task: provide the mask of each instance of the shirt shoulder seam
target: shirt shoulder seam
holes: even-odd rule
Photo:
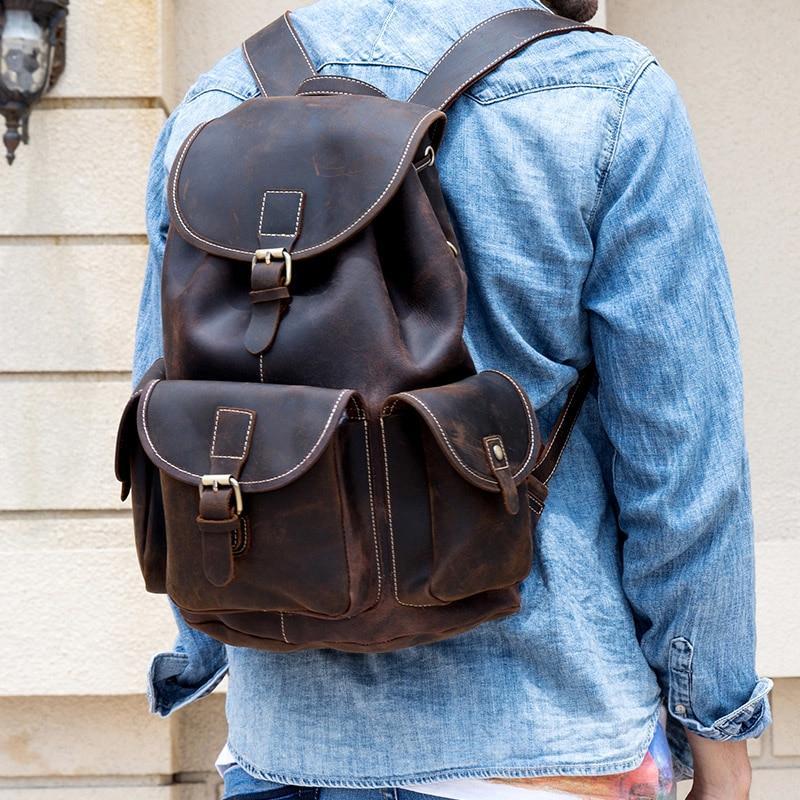
[[[587,226],[591,231],[600,206],[605,186],[618,149],[618,145],[627,108],[629,99],[633,89],[649,66],[658,63],[653,55],[649,54],[640,61],[628,80],[623,86],[618,88],[618,100],[616,112],[611,122],[611,134],[606,143],[603,150],[603,161],[601,165],[597,188],[593,205],[587,220]]]

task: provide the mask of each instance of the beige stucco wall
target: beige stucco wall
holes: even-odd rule
[[[128,392],[133,328],[146,251],[142,198],[148,160],[157,131],[192,77],[283,8],[277,1],[229,0],[223,5],[213,0],[74,0],[70,15],[68,68],[57,89],[32,116],[30,145],[20,149],[13,169],[0,165],[0,341],[0,462],[5,470],[0,501],[0,602],[4,620],[0,643],[0,795],[21,800],[154,800],[216,797],[218,785],[209,767],[225,733],[220,694],[164,722],[146,715],[142,677],[151,651],[169,645],[173,630],[162,599],[144,594],[131,547],[129,511],[119,500],[111,462],[116,419]],[[794,462],[800,441],[790,415],[799,388],[797,242],[800,225],[795,203],[800,167],[794,151],[800,130],[800,113],[791,78],[800,68],[800,6],[793,0],[773,0],[760,4],[731,0],[720,18],[716,5],[680,0],[609,0],[604,9],[610,28],[647,42],[679,83],[692,116],[731,265],[743,346],[758,544],[759,660],[762,671],[780,677],[774,697],[776,726],[753,750],[757,798],[791,797],[800,776],[800,541],[798,473]]]

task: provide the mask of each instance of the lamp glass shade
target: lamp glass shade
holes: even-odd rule
[[[0,42],[0,77],[7,90],[31,97],[39,95],[43,90],[48,79],[50,60],[50,47],[46,31],[37,24],[29,10],[20,10],[8,9],[5,13],[5,24],[2,29],[2,38]]]

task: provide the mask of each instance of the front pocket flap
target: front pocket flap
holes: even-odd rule
[[[393,413],[401,403],[411,407],[419,413],[450,463],[463,478],[477,487],[493,491],[501,490],[490,466],[484,438],[500,437],[514,484],[519,485],[532,470],[541,446],[541,440],[534,411],[526,394],[513,379],[501,372],[489,370],[455,383],[444,386],[400,393],[389,398],[384,406],[383,415]]]
[[[138,434],[144,450],[157,467],[177,480],[197,484],[209,470],[212,451],[216,459],[234,457],[214,450],[219,409],[239,410],[249,415],[251,421],[245,435],[249,438],[249,454],[239,479],[242,492],[258,492],[278,489],[297,479],[312,467],[331,440],[344,414],[360,417],[360,405],[355,391],[310,387],[212,381],[154,380],[144,390],[138,414]]]

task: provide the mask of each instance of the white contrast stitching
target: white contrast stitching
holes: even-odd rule
[[[533,36],[524,42],[516,45],[510,48],[492,62],[476,72],[466,80],[443,102],[439,106],[440,109],[445,108],[449,103],[456,96],[473,81],[488,70],[490,70],[501,62],[512,53],[542,38],[545,38],[558,33],[581,29],[585,26],[566,26],[560,28],[552,29]]]
[[[459,44],[463,42],[482,27],[501,17],[514,13],[518,13],[521,9],[512,9],[497,14],[485,20],[458,39],[448,48],[431,68],[426,76],[408,98],[408,103],[417,94],[436,69]]]
[[[300,91],[304,85],[312,81],[330,80],[337,81],[346,81],[358,84],[367,88],[380,92],[385,96],[385,94],[377,87],[367,82],[347,76],[329,75],[314,75],[303,80],[298,88],[298,94],[305,93]]]
[[[299,96],[310,96],[333,95],[353,96],[352,92],[341,91],[327,90],[310,90],[296,93]]]
[[[289,20],[289,13],[288,11],[284,13],[284,20],[294,40],[304,59],[312,73],[316,74],[316,71],[311,62],[305,49],[300,42]]]
[[[571,437],[572,432],[577,421],[577,415],[571,421],[565,442],[553,467],[541,481],[542,483],[546,484],[552,476],[557,468],[563,456],[566,449],[566,445]],[[566,419],[567,413],[574,403],[577,393],[577,391],[570,399],[568,403],[558,427],[550,439],[551,444],[542,455],[542,461],[546,458],[550,451],[557,435],[563,425],[564,419]]]
[[[327,240],[313,246],[296,251],[295,255],[317,248],[326,246],[337,239],[344,235],[370,213],[374,207],[378,205],[394,182],[400,170],[405,159],[411,144],[418,130],[426,121],[429,117],[437,115],[441,112],[435,110],[425,115],[417,124],[410,135],[407,141],[399,162],[387,185],[371,206],[352,223],[340,232]]]
[[[486,437],[483,442],[485,452],[490,463],[495,470],[509,469],[509,463],[507,453],[501,437],[497,435]],[[490,448],[495,444],[499,445],[503,451],[503,460],[496,459]],[[498,461],[503,465],[501,466],[496,466],[493,462]]]
[[[527,396],[517,382],[510,376],[500,370],[492,369],[487,371],[497,374],[509,381],[517,392],[522,402],[528,420],[529,428],[529,438],[528,451],[522,465],[514,477],[516,479],[526,471],[530,462],[535,455],[534,449],[535,443],[535,429],[531,407]]]
[[[262,96],[267,97],[269,96],[265,89],[255,68],[251,60],[247,49],[246,42],[243,42],[242,47],[243,53],[255,80],[261,92]]]
[[[394,597],[398,604],[404,606],[421,608],[432,607],[439,604],[422,604],[408,603],[400,600],[398,592],[397,571],[395,547],[393,522],[392,515],[389,471],[388,458],[388,450],[386,441],[384,420],[382,417],[380,421],[383,456],[385,476],[387,516],[390,538]]]
[[[371,521],[377,566],[378,592],[378,600],[380,600],[382,593],[382,563],[377,532],[377,527],[373,496],[373,484],[370,459],[368,421],[365,417],[363,420],[365,440],[368,485]]]
[[[337,408],[340,404],[341,399],[349,390],[345,389],[340,392],[335,401],[325,425],[317,440],[303,459],[290,469],[278,475],[259,480],[239,481],[240,485],[254,486],[275,481],[284,478],[299,469],[314,453],[330,426]],[[149,432],[146,413],[152,391],[160,379],[155,379],[150,385],[144,398],[141,411],[144,432],[150,447],[159,460],[168,466],[192,478],[201,478],[202,475],[191,472],[180,467],[164,458],[155,446]]]
[[[178,159],[171,185],[172,205],[181,226],[192,238],[202,243],[228,252],[251,256],[253,252],[229,247],[202,237],[192,230],[181,215],[177,200],[177,184],[185,156],[192,143],[201,130],[208,122],[197,125],[184,144]],[[372,205],[353,222],[341,231],[324,241],[292,252],[296,256],[315,249],[322,248],[342,237],[361,222],[380,202],[391,187],[400,171],[414,137],[421,126],[432,116],[438,116],[441,112],[433,110],[425,115],[414,128],[407,141],[399,162],[386,186]]]
[[[233,555],[240,555],[246,551],[249,539],[247,518],[243,515],[240,519],[242,530],[242,542],[238,542],[238,530],[233,532],[234,539],[236,544],[232,546]]]
[[[508,375],[498,370],[485,370],[499,375],[511,383],[519,395],[528,420],[529,431],[527,452],[520,468],[513,476],[515,480],[525,473],[534,454],[535,432],[531,410],[526,395],[516,381]],[[492,486],[497,486],[497,481],[474,471],[461,459],[451,443],[438,419],[431,409],[419,398],[408,392],[398,393],[397,398],[404,397],[413,404],[419,403],[433,420],[440,432],[448,448],[458,462],[472,475]],[[389,408],[383,412],[384,416],[391,414],[399,401],[395,399]]]
[[[512,52],[532,43],[538,38],[565,31],[588,29],[595,30],[591,26],[578,25],[564,27],[541,32],[531,37],[529,41],[518,43],[507,51],[496,60],[485,66],[466,81],[439,107],[442,108],[469,83],[484,72],[490,69],[501,61]],[[479,30],[486,25],[501,17],[511,14],[519,13],[522,9],[512,9],[495,15],[483,21],[454,42],[436,62],[408,99],[410,103],[422,88],[437,68],[450,54],[454,49]]]
[[[468,472],[478,479],[493,486],[497,485],[497,481],[493,479],[488,478],[472,469],[461,459],[451,443],[438,419],[431,409],[419,398],[414,396],[409,393],[404,392],[399,395],[408,398],[413,405],[420,405],[431,418],[434,422],[439,430],[446,445],[457,462]]]
[[[263,357],[263,352],[258,355],[259,367],[259,373],[260,383],[264,383]]]
[[[304,202],[304,195],[302,191],[296,190],[266,190],[262,197],[261,209],[259,219],[259,234],[266,236],[296,237],[300,226],[301,214]],[[291,194],[299,195],[297,206],[297,211],[294,232],[282,233],[265,232],[263,229],[263,223],[267,194]]]
[[[285,616],[284,612],[279,612],[280,618],[280,623],[282,636],[285,643],[291,644],[288,639],[286,632],[285,623]]]
[[[251,411],[226,407],[221,407],[216,410],[210,455],[213,458],[220,458],[241,460],[246,454],[254,419],[254,415]],[[219,455],[214,452],[218,430],[220,411],[226,411],[232,413],[247,415],[249,419],[248,427],[246,432],[241,455]]]

